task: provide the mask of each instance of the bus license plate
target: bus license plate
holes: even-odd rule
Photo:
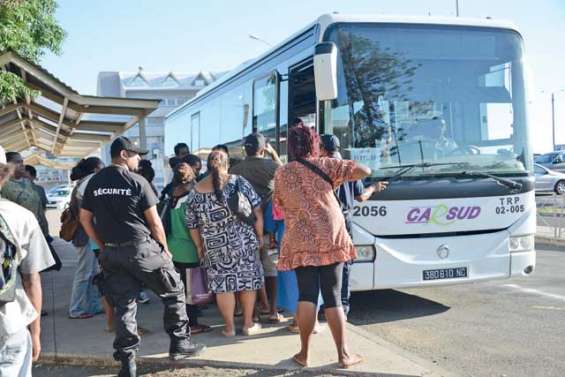
[[[458,268],[452,268],[429,270],[423,270],[423,281],[434,280],[464,278],[468,277],[467,271],[467,267],[460,267]]]

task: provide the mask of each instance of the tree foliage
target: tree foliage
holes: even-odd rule
[[[380,107],[379,102],[379,97],[400,101],[406,101],[406,94],[412,91],[412,80],[419,66],[388,47],[382,48],[379,42],[365,37],[344,31],[340,31],[338,35],[338,42],[344,64],[346,83],[350,113],[350,120],[354,125],[353,146],[358,147],[373,147],[376,140],[391,137],[390,125],[385,124],[383,117],[384,113]],[[360,111],[354,111],[355,103],[362,103]]]
[[[48,50],[60,55],[63,41],[65,37],[65,33],[55,18],[55,13],[57,5],[55,0],[0,0],[0,54],[12,50],[31,62],[38,63]],[[33,96],[33,92],[26,87],[18,76],[3,70],[0,73],[0,103],[6,103],[13,102],[27,94]]]

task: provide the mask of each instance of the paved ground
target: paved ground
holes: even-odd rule
[[[531,277],[517,279],[431,289],[389,290],[355,295],[351,322],[379,336],[392,343],[439,365],[459,376],[550,376],[561,377],[565,375],[565,292],[565,247],[552,247],[538,245],[537,269]]]
[[[565,376],[565,349],[563,343],[565,329],[565,246],[550,246],[538,244],[537,269],[531,277],[441,288],[402,290],[390,290],[356,294],[350,322],[385,341],[380,345],[393,350],[405,350],[458,376]],[[216,369],[197,366],[186,369],[169,370],[165,368],[143,370],[144,375],[153,376],[279,376],[321,375],[322,371],[277,371],[253,368],[231,369]],[[69,376],[110,376],[112,371],[88,368],[40,366],[33,375],[42,377]],[[330,371],[328,375],[341,375],[340,371]]]
[[[98,366],[114,366],[115,362],[111,359],[113,335],[104,331],[105,322],[102,315],[87,320],[72,320],[67,317],[68,304],[76,260],[75,249],[60,239],[56,239],[54,245],[63,263],[63,270],[43,274],[44,294],[44,306],[48,314],[42,321],[42,332],[43,362],[53,364],[68,362]],[[222,321],[213,305],[204,312],[202,322],[213,326],[213,332],[194,336],[194,341],[207,344],[208,349],[201,357],[189,359],[192,368],[185,371],[191,375],[209,375],[212,370],[202,371],[202,367],[233,368],[238,369],[216,370],[217,375],[227,376],[254,375],[299,375],[303,373],[290,358],[299,350],[299,336],[286,331],[286,324],[276,325],[265,325],[260,333],[252,337],[237,336],[229,340],[221,335]],[[434,365],[423,361],[363,330],[351,325],[348,329],[348,338],[352,351],[364,355],[366,362],[349,370],[355,374],[369,374],[375,376],[429,376],[446,374]],[[180,370],[188,364],[168,362],[167,353],[169,340],[163,330],[162,317],[162,303],[153,295],[151,304],[138,306],[138,323],[144,330],[141,346],[140,361],[160,366],[158,370],[149,370],[145,375],[168,376],[186,375]],[[337,367],[335,351],[329,328],[312,338],[311,369],[304,375],[343,374]],[[114,371],[83,368],[60,369],[44,366],[37,370],[36,375],[91,375],[110,374]],[[50,221],[55,217],[55,212],[49,212]],[[178,369],[172,372],[167,371],[173,367]]]
[[[273,371],[253,369],[233,369],[202,367],[194,367],[177,369],[142,367],[139,371],[139,376],[154,377],[240,377],[246,376],[250,377],[254,376],[259,377],[293,377],[332,376],[338,376],[341,374],[331,374],[315,372],[301,371]],[[79,376],[86,377],[108,377],[116,375],[117,369],[90,367],[62,366],[42,365],[38,365],[33,372],[34,377],[75,377]]]

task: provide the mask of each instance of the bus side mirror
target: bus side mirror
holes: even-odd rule
[[[337,48],[335,44],[331,42],[318,43],[315,47],[314,64],[314,70],[316,94],[318,101],[332,100],[337,98]]]

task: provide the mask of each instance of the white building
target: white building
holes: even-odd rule
[[[100,72],[98,78],[97,95],[102,96],[153,99],[162,99],[159,108],[149,115],[145,120],[146,138],[147,147],[150,153],[146,158],[151,160],[156,174],[153,184],[159,189],[165,185],[165,166],[168,157],[164,155],[164,121],[166,115],[189,99],[195,96],[197,92],[217,79],[221,75],[203,71],[196,74],[171,73],[145,73],[141,67],[137,73],[117,72]],[[139,142],[139,129],[137,125],[130,129],[124,134],[135,142]],[[102,157],[107,163],[109,159],[109,145],[105,145],[102,152]]]

